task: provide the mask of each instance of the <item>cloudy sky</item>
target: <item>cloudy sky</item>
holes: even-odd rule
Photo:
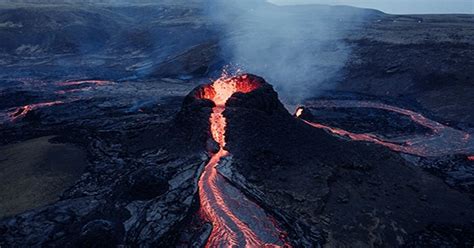
[[[384,11],[384,12],[396,14],[435,13],[465,13],[474,14],[474,0],[267,0],[270,2],[278,4],[306,4],[310,3],[338,5],[348,5],[360,7],[372,8]]]

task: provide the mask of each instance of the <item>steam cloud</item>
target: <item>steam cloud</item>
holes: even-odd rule
[[[223,35],[221,40],[222,56],[227,62],[242,67],[245,71],[261,75],[275,85],[283,100],[288,104],[296,104],[304,98],[317,95],[320,90],[332,88],[340,78],[342,69],[350,54],[350,47],[342,41],[347,29],[348,23],[359,20],[365,16],[364,12],[358,9],[346,7],[333,7],[317,5],[307,6],[287,6],[283,7],[271,4],[264,1],[210,1],[208,13],[219,25]]]

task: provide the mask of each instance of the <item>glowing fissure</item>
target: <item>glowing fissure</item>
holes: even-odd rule
[[[425,135],[421,135],[406,137],[402,136],[395,139],[388,139],[369,133],[353,133],[349,131],[338,128],[331,127],[318,123],[303,120],[308,124],[316,128],[323,129],[339,136],[344,136],[356,141],[363,141],[370,142],[385,146],[394,151],[426,157],[433,156],[439,156],[460,153],[468,154],[474,151],[474,141],[469,133],[456,129],[450,127],[429,119],[420,114],[413,111],[377,102],[349,100],[321,100],[319,101],[313,101],[307,106],[311,108],[372,108],[381,109],[394,112],[408,116],[416,123],[430,129],[433,134]],[[295,115],[300,118],[304,108],[297,108]]]
[[[236,92],[248,93],[259,86],[247,82],[247,77],[243,76],[231,78],[224,77],[217,80],[211,85],[205,87],[201,93],[200,98],[212,100],[216,104],[209,119],[211,127],[212,138],[219,144],[219,151],[213,155],[204,170],[199,181],[199,192],[201,207],[201,213],[212,223],[213,227],[211,234],[205,247],[279,247],[284,246],[288,247],[284,240],[284,233],[279,229],[274,221],[255,203],[251,201],[241,192],[236,188],[228,183],[224,177],[217,172],[216,165],[225,158],[230,160],[230,154],[225,148],[225,142],[226,120],[222,113],[225,109],[225,102]]]

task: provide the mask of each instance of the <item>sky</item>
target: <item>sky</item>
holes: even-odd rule
[[[377,9],[387,13],[396,14],[423,14],[438,13],[461,13],[474,14],[474,0],[268,0],[268,2],[279,4],[307,4],[314,3],[319,4],[342,5],[348,5],[352,6]]]

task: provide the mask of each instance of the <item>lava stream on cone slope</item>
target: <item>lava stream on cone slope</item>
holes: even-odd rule
[[[223,114],[227,100],[236,92],[247,93],[256,89],[260,86],[258,81],[252,80],[251,75],[242,75],[235,77],[222,77],[211,84],[203,87],[198,93],[198,98],[211,100],[215,104],[209,119],[211,127],[212,138],[219,144],[219,151],[212,156],[205,168],[199,181],[199,192],[201,208],[201,213],[212,223],[213,227],[211,234],[207,242],[206,247],[230,247],[234,246],[243,247],[272,247],[289,246],[281,239],[285,236],[271,217],[267,216],[263,209],[249,199],[241,192],[236,188],[228,183],[225,178],[218,173],[216,167],[221,160],[230,161],[230,153],[225,148],[225,142],[226,120]]]

